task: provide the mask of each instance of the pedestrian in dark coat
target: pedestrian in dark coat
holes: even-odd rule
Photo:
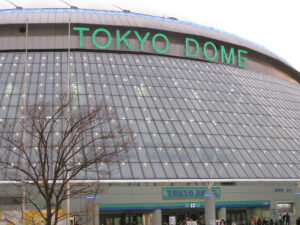
[[[286,216],[285,214],[282,216],[283,224],[284,225],[286,224]]]
[[[290,225],[290,215],[287,213],[285,217],[286,225]]]
[[[267,222],[265,218],[263,218],[262,225],[267,225]]]
[[[262,225],[262,222],[260,218],[258,218],[257,225]]]

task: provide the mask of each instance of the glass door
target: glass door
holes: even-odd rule
[[[125,215],[125,225],[142,225],[142,215],[136,214],[134,215]]]
[[[120,215],[101,215],[100,218],[100,225],[122,225],[121,223],[121,219]]]
[[[103,214],[101,215],[100,216],[100,225],[143,225],[142,220],[142,214],[107,214]]]
[[[237,224],[241,224],[243,220],[247,221],[247,215],[246,210],[234,210],[230,211],[228,210],[226,214],[226,219],[230,219],[232,221],[230,222],[235,222]]]

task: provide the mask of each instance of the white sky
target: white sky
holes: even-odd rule
[[[92,9],[119,10],[114,5],[124,9],[128,9],[133,12],[142,13],[158,16],[171,16],[179,19],[192,22],[222,30],[226,32],[235,34],[265,47],[274,53],[287,61],[300,72],[300,0],[180,0],[109,0],[65,0],[70,4],[81,8]],[[9,0],[16,4],[25,8],[65,8],[68,6],[58,0]],[[0,9],[14,8],[13,6],[4,0],[0,0]]]

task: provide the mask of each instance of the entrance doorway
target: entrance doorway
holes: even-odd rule
[[[100,215],[100,225],[142,225],[142,214],[127,214],[123,213],[125,214],[104,214]]]
[[[246,210],[228,210],[226,213],[226,219],[230,219],[232,222],[236,222],[237,224],[241,223],[244,218],[246,222],[247,220],[247,214]]]
[[[198,221],[196,222],[204,221],[204,210],[202,209],[198,209],[196,210],[164,210],[162,213],[162,223],[165,224],[169,224],[169,217],[174,216],[176,217],[176,224],[179,224],[181,221],[182,223],[185,221]]]

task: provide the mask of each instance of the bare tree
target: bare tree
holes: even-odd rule
[[[91,191],[90,185],[88,185],[84,182],[87,178],[99,180],[101,176],[106,175],[109,171],[108,166],[120,163],[126,157],[128,149],[132,142],[131,130],[126,125],[120,124],[116,110],[112,107],[107,105],[103,102],[84,107],[79,105],[77,97],[71,96],[71,99],[63,97],[55,105],[44,103],[38,104],[27,107],[26,111],[21,119],[15,120],[13,124],[2,123],[2,132],[0,150],[0,166],[5,177],[16,184],[26,185],[26,201],[37,210],[46,225],[57,224],[60,219],[59,210],[65,200],[76,196],[86,191]],[[67,187],[70,183],[75,186],[70,193],[67,191]],[[46,213],[42,212],[45,207]],[[55,208],[51,207],[55,204]]]

